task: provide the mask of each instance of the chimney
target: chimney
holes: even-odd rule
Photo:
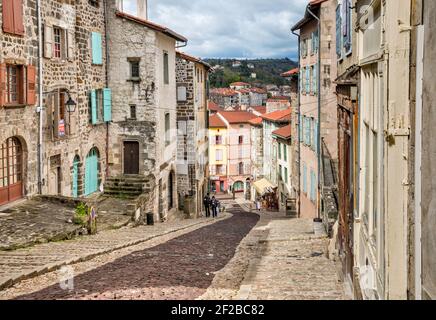
[[[137,0],[137,17],[146,20],[148,20],[147,11],[147,0]]]

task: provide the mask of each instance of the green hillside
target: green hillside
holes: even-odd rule
[[[242,63],[240,67],[234,67],[232,66],[234,59],[206,59],[204,60],[213,66],[219,65],[225,68],[222,70],[217,70],[210,75],[211,87],[221,88],[222,87],[228,87],[230,83],[240,81],[249,83],[260,86],[269,84],[282,85],[286,84],[286,80],[281,77],[280,74],[296,67],[298,63],[286,58],[284,59],[268,59],[246,60],[238,60]],[[256,79],[251,78],[251,73],[256,73]],[[250,63],[254,65],[254,69],[249,68]]]

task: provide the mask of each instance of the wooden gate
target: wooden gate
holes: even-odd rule
[[[8,139],[1,145],[0,154],[0,205],[8,203],[19,199],[23,197],[22,169],[23,163],[23,151],[19,139],[13,137]]]

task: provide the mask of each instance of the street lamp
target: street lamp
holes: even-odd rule
[[[76,108],[77,104],[72,98],[69,91],[67,91],[68,99],[65,105],[66,105],[66,109],[69,115],[69,120],[68,124],[69,130],[69,134],[71,134],[71,113],[74,113]]]

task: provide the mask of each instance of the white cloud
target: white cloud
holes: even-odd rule
[[[148,7],[150,20],[164,25],[185,36],[189,39],[188,46],[185,51],[200,57],[226,57],[255,58],[286,57],[295,58],[297,48],[296,37],[291,34],[290,29],[303,15],[308,0],[148,0]]]

